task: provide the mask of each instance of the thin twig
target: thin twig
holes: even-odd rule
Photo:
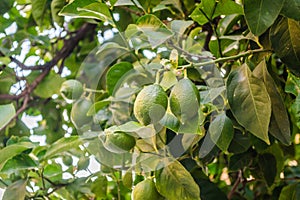
[[[132,9],[128,7],[123,6],[121,7],[120,8],[130,13],[134,14],[138,16],[142,16],[144,14],[140,12]]]
[[[256,49],[254,50],[249,50],[245,52],[232,56],[224,57],[213,60],[208,61],[200,63],[194,63],[195,66],[203,66],[216,63],[228,61],[237,59],[238,58],[239,58],[250,55],[257,53],[270,52],[273,50],[265,49]]]
[[[243,179],[242,175],[242,171],[240,169],[238,172],[238,175],[236,180],[232,188],[228,194],[227,197],[229,200],[233,198],[232,197],[234,194],[239,185],[242,181]]]

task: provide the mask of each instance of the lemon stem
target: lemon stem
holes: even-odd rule
[[[160,75],[160,71],[157,71],[156,73],[155,84],[159,84]]]
[[[187,75],[187,69],[185,67],[183,70],[184,74],[184,78],[187,79],[188,78]]]

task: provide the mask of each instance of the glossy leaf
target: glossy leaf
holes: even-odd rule
[[[107,73],[106,78],[106,88],[108,92],[110,95],[114,94],[115,88],[115,87],[119,87],[122,82],[122,77],[125,77],[127,72],[128,72],[133,69],[133,67],[131,63],[127,62],[121,62],[112,66]]]
[[[87,0],[83,1],[79,0],[74,0],[76,1],[73,1],[69,4],[63,7],[59,14],[63,16],[69,16],[75,18],[84,18],[97,19],[103,21],[107,21],[112,24],[114,24],[108,8],[107,5],[96,0]]]
[[[283,6],[284,0],[245,0],[244,3],[244,12],[246,19],[248,25],[252,33],[258,36],[265,32],[274,22],[278,16]]]
[[[30,1],[32,2],[32,15],[36,23],[40,26],[42,26],[46,8],[47,0],[34,0]]]
[[[269,73],[267,69],[267,67],[265,61],[263,60],[255,69],[253,72],[253,75],[260,79],[264,81],[266,88],[271,99],[271,105],[272,111],[269,129],[269,131],[272,135],[278,139],[284,144],[289,145],[291,141],[290,124],[288,115],[282,98],[273,79]]]
[[[28,149],[30,149],[34,147],[33,143],[25,142],[23,143],[13,144],[6,147],[0,150],[0,170],[4,167],[5,163],[10,159]]]
[[[234,1],[228,0],[220,0],[217,5],[216,9],[214,13],[214,17],[221,16],[219,15],[224,15],[241,14],[239,15],[243,14],[243,10],[241,6]]]
[[[0,106],[0,129],[1,129],[7,125],[15,115],[16,113],[15,107],[14,107],[12,103],[11,104],[1,105]]]
[[[163,76],[162,81],[161,79],[160,85],[164,88],[162,89],[166,90],[170,88],[178,82],[175,74],[171,71],[168,71],[164,73]]]
[[[65,0],[53,0],[51,3],[51,12],[53,21],[57,23],[57,24],[61,26],[63,23],[64,18],[63,17],[58,15],[58,14],[63,7],[65,6],[66,2]]]
[[[6,162],[1,171],[2,172],[8,174],[14,173],[18,173],[18,171],[25,170],[29,170],[33,169],[37,167],[37,165],[35,162],[29,155],[25,154],[22,154],[15,156],[11,159]]]
[[[187,28],[193,24],[193,21],[176,20],[175,20],[171,22],[171,26],[172,32],[173,30],[176,34],[181,35],[182,35]]]
[[[47,150],[46,155],[45,153],[44,159],[48,159],[54,157],[58,154],[69,150],[73,148],[77,148],[81,143],[82,145],[82,140],[77,136],[70,136],[72,137],[64,138],[64,137],[58,140],[50,146]]]
[[[109,100],[101,100],[103,101],[99,101],[92,105],[88,111],[87,114],[87,116],[91,116],[95,114],[102,109],[109,105],[112,102]]]
[[[1,3],[0,10],[0,14],[2,15],[8,11],[9,11],[10,8],[12,8],[14,1],[12,0],[3,0]]]
[[[300,183],[293,183],[295,184],[288,185],[284,187],[283,188],[280,194],[279,199],[280,200],[296,200],[300,198]]]
[[[199,170],[193,170],[192,173],[191,173],[196,182],[199,186],[201,191],[201,199],[214,200],[227,200],[227,196],[226,195],[218,186],[218,185],[210,181],[208,177],[207,177]]]
[[[172,161],[174,162],[169,163],[160,170],[156,171],[155,177],[156,179],[156,186],[160,194],[162,194],[166,199],[173,200],[183,199],[188,200],[200,200],[200,191],[198,186],[189,172],[177,161]]]
[[[250,152],[246,152],[239,154],[235,154],[231,156],[229,162],[229,166],[228,166],[230,171],[238,171],[239,169],[243,169],[245,167],[249,166],[253,160],[252,155]]]
[[[195,21],[201,25],[202,25],[208,22],[212,19],[221,15],[241,14],[243,14],[243,12],[242,7],[233,1],[229,0],[221,0],[217,2],[214,0],[204,0],[197,6],[193,12],[190,17]]]
[[[216,117],[211,123],[208,131],[213,142],[223,151],[227,151],[228,148],[233,138],[234,132],[233,125],[230,119],[227,117],[225,112],[221,112],[221,113],[216,116]]]
[[[270,38],[272,46],[273,47],[275,52],[280,58],[287,66],[292,72],[299,76],[300,74],[299,66],[300,64],[300,36],[299,38],[300,32],[300,22],[292,19],[286,18],[284,17],[277,21],[272,27],[270,31]]]
[[[3,195],[3,199],[8,200],[23,200],[25,199],[26,191],[26,187],[27,181],[22,179],[13,183],[7,187]]]
[[[42,98],[49,98],[53,96],[51,95],[58,94],[59,94],[59,92],[61,85],[64,81],[64,77],[63,79],[60,75],[51,72],[51,73],[44,78],[42,82],[38,85],[34,91],[34,94]],[[31,78],[33,78],[32,76]]]
[[[300,21],[300,1],[298,0],[286,0],[283,7],[281,11],[281,15],[282,14],[287,17],[290,18],[294,19],[295,20]]]
[[[201,25],[202,25],[208,22],[212,19],[213,15],[217,5],[217,2],[214,0],[203,0],[195,9],[191,15],[191,18],[195,21]]]
[[[300,92],[300,78],[298,77],[297,77],[291,73],[288,73],[287,82],[286,80],[285,88],[285,92],[293,94],[295,96],[297,96]]]
[[[276,161],[276,157],[269,153],[265,153],[261,155],[259,155],[258,159],[258,163],[265,179],[269,187],[270,186],[274,183],[274,181],[276,176],[278,172],[277,173]],[[273,167],[270,167],[271,166]]]
[[[101,199],[102,198],[106,198],[107,196],[107,192],[108,182],[106,177],[105,176],[101,176],[99,175],[95,181],[94,180],[92,184],[91,185],[91,190],[96,196],[96,197]]]
[[[251,145],[251,142],[249,138],[248,134],[243,133],[235,129],[235,131],[234,136],[230,145],[228,149],[228,152],[237,154],[242,153],[248,150]]]
[[[155,48],[164,42],[172,36],[174,34],[160,21],[159,17],[158,19],[155,15],[148,14],[143,16],[138,19],[137,23],[136,23],[139,29],[140,30],[147,36],[148,40],[152,47],[153,48]]]
[[[280,173],[284,168],[284,164],[285,160],[283,151],[280,146],[279,144],[274,143],[274,144],[270,146],[265,150],[262,152],[265,153],[272,154],[276,159],[276,167],[277,171],[276,176],[276,181],[279,180],[280,180]]]
[[[293,104],[291,105],[290,109],[292,116],[294,120],[295,125],[299,128],[300,128],[300,95],[298,95],[295,100]]]
[[[228,101],[232,112],[239,124],[243,126],[254,135],[269,144],[268,131],[271,113],[271,101],[266,88],[263,81],[253,76],[250,70],[247,65],[242,65],[239,69],[232,72],[229,76],[227,82],[227,91]]]

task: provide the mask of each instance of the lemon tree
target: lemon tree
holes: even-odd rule
[[[299,194],[300,160],[300,77],[300,5],[299,0],[185,0],[181,1],[159,0],[152,1],[138,0],[1,0],[0,17],[0,199],[8,200],[39,199],[78,199],[131,200],[164,199],[173,200],[278,199],[283,200],[298,199]]]

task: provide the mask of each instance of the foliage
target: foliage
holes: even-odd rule
[[[150,0],[2,0],[0,10],[0,162],[0,187],[5,190],[3,199],[128,199],[132,196],[163,199],[299,199],[300,119],[300,0],[218,0]],[[158,92],[148,92],[147,88],[159,88]],[[115,151],[120,147],[122,151]]]

